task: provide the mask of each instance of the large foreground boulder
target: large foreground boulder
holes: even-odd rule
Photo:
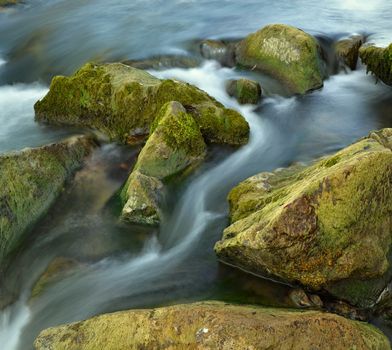
[[[198,125],[192,117],[179,102],[173,101],[164,105],[151,126],[150,136],[139,155],[133,171],[123,189],[121,195],[123,203],[122,219],[130,222],[153,225],[159,223],[159,198],[163,185],[162,181],[166,180],[177,174],[191,170],[201,163],[206,153],[206,145]]]
[[[388,47],[384,48],[373,46],[367,46],[361,47],[359,51],[359,55],[362,61],[367,67],[367,71],[372,73],[379,79],[388,85],[392,85],[392,43]]]
[[[171,101],[178,101],[191,113],[201,130],[206,142],[239,145],[247,143],[249,134],[249,127],[246,121],[238,112],[228,109],[204,92],[189,84],[172,80],[161,80],[144,71],[119,63],[106,64],[98,65],[89,63],[84,66],[71,77],[58,76],[53,79],[48,94],[34,105],[37,120],[50,123],[92,128],[101,131],[111,139],[126,143],[134,143],[147,136],[151,124],[164,104]]]
[[[0,156],[0,267],[11,251],[20,244],[23,234],[32,227],[37,220],[45,214],[62,190],[66,181],[73,172],[80,167],[87,155],[91,152],[95,145],[91,138],[84,136],[75,136],[64,141],[37,148],[26,149]]]
[[[369,324],[349,320],[337,315],[313,311],[304,312],[284,309],[263,308],[255,306],[237,306],[216,302],[206,302],[145,310],[135,310],[103,315],[84,321],[43,330],[35,342],[35,349],[40,350],[95,350],[99,349],[112,350],[151,349],[288,349],[364,349],[385,350],[390,349],[389,341],[382,332]]]
[[[292,284],[300,284],[312,290],[326,290],[336,297],[344,299],[357,306],[368,307],[373,305],[391,277],[390,254],[392,232],[392,128],[373,133],[332,156],[323,159],[310,166],[295,166],[270,173],[261,173],[246,180],[233,189],[228,197],[231,209],[231,224],[224,232],[222,240],[216,244],[215,250],[222,261],[260,275],[267,276]]]
[[[247,37],[237,45],[236,54],[237,63],[243,66],[265,72],[278,79],[294,94],[303,94],[309,91],[322,87],[323,83],[323,63],[320,57],[320,48],[316,39],[303,31],[297,28],[281,24],[273,24],[265,27]]]

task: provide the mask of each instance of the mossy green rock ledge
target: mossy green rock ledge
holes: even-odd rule
[[[151,126],[150,136],[139,155],[133,171],[130,176],[121,193],[121,198],[124,206],[122,212],[122,219],[131,222],[144,224],[155,225],[159,223],[159,199],[163,186],[163,182],[178,174],[190,171],[202,162],[206,153],[206,145],[199,127],[194,119],[179,102],[173,101],[165,104],[160,111]]]
[[[144,71],[119,63],[103,64],[99,65],[88,63],[70,77],[58,76],[53,78],[48,94],[34,105],[37,120],[54,124],[69,125],[92,128],[101,131],[111,139],[124,143],[136,143],[147,136],[151,124],[164,104],[171,101],[178,101],[192,114],[201,131],[206,142],[235,145],[239,145],[247,143],[249,135],[249,126],[245,119],[237,112],[226,108],[217,101],[201,90],[189,84],[173,80],[161,80]]]
[[[371,307],[391,278],[390,254],[392,231],[392,129],[384,129],[369,135],[332,156],[324,158],[309,166],[298,165],[271,173],[261,173],[246,180],[233,189],[228,196],[232,223],[224,232],[222,240],[216,243],[215,250],[222,261],[259,275],[271,277],[292,284],[300,284],[312,290],[324,290],[359,307]]]
[[[280,24],[273,24],[265,27],[255,33],[251,34],[238,44],[236,51],[236,60],[239,65],[265,72],[281,81],[289,90],[292,94],[303,94],[309,91],[323,87],[323,75],[324,65],[320,57],[320,48],[316,39],[312,36],[297,28],[291,26]]]
[[[20,244],[24,233],[31,228],[37,220],[45,214],[62,190],[66,181],[72,173],[81,166],[86,156],[90,154],[95,145],[94,141],[90,138],[85,136],[75,136],[64,141],[37,148],[26,149],[0,156],[0,269],[11,251]]]
[[[361,47],[359,51],[359,55],[362,61],[367,67],[367,72],[372,72],[375,76],[386,84],[392,86],[392,43],[388,47],[384,48],[377,47],[373,46],[365,46]]]
[[[305,311],[265,308],[254,306],[238,306],[215,302],[205,302],[185,305],[179,305],[155,309],[126,311],[103,315],[84,321],[47,329],[41,332],[34,344],[36,350],[95,350],[99,349],[112,350],[165,349],[222,349],[293,349],[327,349],[386,350],[390,349],[389,341],[383,333],[369,324],[349,320],[337,315],[313,311]]]

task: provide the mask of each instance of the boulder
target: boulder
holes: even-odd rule
[[[172,80],[161,80],[144,71],[119,63],[103,64],[99,65],[88,63],[70,77],[58,76],[53,78],[48,94],[34,105],[37,120],[54,124],[70,125],[96,129],[107,135],[110,139],[125,143],[133,143],[147,136],[151,124],[164,104],[171,101],[179,101],[193,116],[200,127],[206,142],[239,145],[247,143],[249,134],[249,127],[246,121],[238,112],[228,109],[204,92],[189,84]]]
[[[390,343],[383,333],[369,324],[349,320],[337,315],[314,311],[304,311],[223,304],[219,302],[204,302],[198,303],[143,310],[133,310],[101,315],[87,320],[43,330],[34,342],[36,350],[62,349],[73,350],[89,350],[104,349],[108,350],[143,349],[280,349],[372,349],[385,350],[390,349]]]
[[[220,40],[214,40],[209,39],[203,40],[200,44],[200,53],[204,58],[218,61],[222,66],[231,67],[235,67],[235,42],[227,43]]]
[[[0,10],[3,6],[4,7],[15,5],[19,3],[21,1],[17,0],[0,0]]]
[[[309,166],[297,165],[270,173],[261,173],[246,180],[233,189],[229,195],[231,225],[225,229],[222,240],[214,246],[220,260],[256,274],[270,277],[292,285],[300,284],[313,291],[325,290],[334,296],[360,307],[372,307],[383,289],[391,278],[390,253],[392,230],[392,128],[375,132],[333,155],[322,159]]]
[[[392,43],[388,47],[384,48],[373,46],[365,46],[361,47],[359,51],[359,55],[362,61],[367,67],[367,72],[370,72],[386,84],[392,86]]]
[[[339,61],[352,70],[356,69],[358,58],[359,53],[359,49],[362,45],[364,41],[363,37],[359,35],[355,35],[345,39],[339,40],[335,45],[335,52],[338,57]]]
[[[254,33],[249,35],[237,45],[236,54],[237,63],[242,66],[262,71],[281,81],[293,94],[303,94],[309,91],[323,87],[324,65],[320,56],[320,47],[316,39],[312,36],[297,28],[281,24],[269,25]]]
[[[139,155],[133,171],[122,191],[121,196],[123,204],[122,219],[136,223],[155,224],[159,222],[159,194],[163,187],[162,181],[166,180],[177,174],[190,171],[202,162],[206,153],[206,146],[199,127],[193,118],[179,102],[172,101],[165,104],[151,125],[150,136]]]
[[[258,104],[261,99],[262,90],[260,84],[256,81],[251,80],[242,78],[244,79],[232,80],[228,81],[226,85],[226,90],[229,96],[236,98],[240,104]]]
[[[60,142],[37,148],[26,149],[0,156],[0,167],[1,171],[0,182],[0,267],[9,255],[21,242],[24,233],[30,229],[48,210],[62,190],[67,179],[82,165],[85,158],[91,152],[95,145],[91,138],[84,136],[75,136]]]

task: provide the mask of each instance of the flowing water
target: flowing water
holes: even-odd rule
[[[240,181],[260,171],[267,171],[296,162],[308,162],[317,157],[336,151],[369,132],[392,124],[392,90],[366,75],[363,66],[354,72],[336,74],[326,80],[323,89],[302,97],[281,97],[264,76],[252,75],[265,86],[268,96],[257,108],[239,105],[224,92],[225,81],[248,73],[222,67],[214,61],[204,61],[200,67],[187,69],[175,68],[150,72],[159,77],[175,78],[195,84],[229,107],[239,110],[247,119],[252,130],[249,144],[237,150],[216,147],[212,149],[205,165],[185,181],[170,188],[167,194],[163,222],[159,230],[127,225],[117,222],[116,203],[111,198],[121,186],[137,155],[138,150],[111,144],[105,145],[96,151],[47,216],[29,236],[7,272],[0,290],[10,295],[9,305],[0,312],[0,342],[2,350],[29,349],[39,331],[50,326],[82,319],[105,312],[215,298],[232,301],[245,301],[269,305],[287,306],[288,287],[259,279],[219,265],[212,249],[227,224],[228,207],[225,198],[229,190]],[[34,123],[33,103],[47,93],[49,80],[55,74],[68,74],[89,59],[108,61],[139,58],[164,54],[192,55],[195,38],[238,38],[269,23],[281,22],[296,25],[312,33],[332,40],[353,33],[369,34],[369,40],[383,45],[392,40],[392,27],[388,18],[392,5],[389,0],[359,1],[329,1],[327,6],[318,1],[224,1],[186,0],[102,1],[33,0],[0,13],[0,153],[55,141],[78,130],[51,128]],[[31,296],[32,287],[48,265],[57,258],[65,259],[71,267],[61,278],[36,295]]]

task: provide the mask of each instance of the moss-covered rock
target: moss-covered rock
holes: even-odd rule
[[[308,167],[299,165],[271,173],[261,173],[246,180],[233,189],[229,195],[232,223],[224,232],[223,238],[215,246],[216,253],[222,261],[262,275],[271,275],[275,278],[293,284],[299,283],[313,290],[325,289],[335,296],[362,307],[372,306],[391,277],[390,258],[392,216],[392,128],[373,133],[332,156],[323,159]]]
[[[260,101],[262,92],[260,84],[256,81],[251,80],[247,79],[239,79],[237,80],[231,80],[227,82],[226,86],[226,90],[229,96],[236,98],[240,104],[256,104]]]
[[[61,142],[37,148],[28,149],[0,156],[0,267],[11,251],[19,245],[24,233],[31,228],[38,219],[44,215],[62,190],[66,181],[72,173],[82,165],[84,159],[93,149],[94,143],[90,138],[83,136],[76,136]]]
[[[158,225],[160,221],[160,212],[159,205],[160,193],[164,187],[162,182],[159,179],[141,174],[139,171],[136,170],[131,173],[120,194],[121,200],[123,207],[121,215],[121,219],[132,223],[148,225]]]
[[[9,6],[18,4],[21,1],[17,0],[0,0],[0,8]]]
[[[163,188],[163,181],[177,174],[191,170],[201,163],[206,153],[206,145],[198,125],[192,117],[179,102],[172,101],[164,105],[151,125],[150,136],[139,155],[133,171],[123,189],[121,193],[121,197],[123,204],[122,219],[130,222],[154,225],[159,223],[159,202],[160,192]]]
[[[263,71],[278,79],[294,94],[303,94],[309,91],[322,87],[323,83],[323,72],[324,68],[320,55],[320,48],[316,39],[298,28],[280,24],[273,24],[265,27],[247,37],[237,45],[236,54],[237,63],[243,66]]]
[[[238,112],[228,109],[204,92],[189,84],[172,80],[160,80],[146,72],[120,63],[115,63],[99,65],[88,63],[70,77],[58,76],[53,78],[48,94],[34,105],[37,120],[50,123],[94,128],[108,135],[111,139],[126,143],[132,143],[147,135],[152,122],[164,104],[171,101],[179,101],[190,113],[195,115],[195,120],[200,125],[202,132],[207,129],[209,133],[203,133],[206,142],[223,143],[238,145],[248,142],[249,127],[246,121]],[[205,110],[214,112],[205,114]]]
[[[39,296],[43,293],[45,289],[57,281],[61,278],[66,276],[73,270],[81,264],[73,259],[61,257],[58,257],[52,260],[46,269],[41,275],[34,285],[32,289],[31,298],[35,298]]]
[[[390,349],[390,344],[386,336],[376,328],[366,323],[348,320],[340,316],[316,311],[298,311],[287,309],[264,308],[255,306],[238,306],[215,302],[204,302],[185,305],[180,305],[148,310],[133,310],[103,315],[84,321],[47,329],[41,332],[34,344],[36,350],[89,350],[104,349],[108,350],[155,349],[302,349],[370,349],[385,350]]]
[[[379,79],[388,85],[392,85],[392,43],[388,47],[384,48],[377,47],[373,46],[365,46],[361,47],[359,51],[359,55],[362,61],[367,67],[367,71],[372,73]]]
[[[341,62],[352,70],[355,70],[357,65],[359,50],[364,41],[363,37],[358,35],[350,37],[346,39],[339,40],[335,45],[335,51],[338,58]]]

